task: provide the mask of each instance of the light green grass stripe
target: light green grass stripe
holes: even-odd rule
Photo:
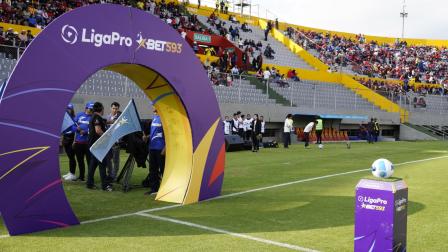
[[[293,181],[275,185],[264,187],[249,190],[240,192],[233,193],[216,197],[205,201],[210,201],[237,196],[254,192],[262,191],[292,185],[302,183],[318,180],[334,177],[346,175],[356,173],[364,172],[370,170],[370,168],[366,169],[363,169],[351,171],[340,173],[326,175],[318,177],[311,178]],[[410,161],[405,162],[393,165],[398,166],[415,163],[447,158],[448,156],[440,156],[442,157],[437,157],[425,159]]]
[[[315,250],[311,249],[286,243],[283,243],[266,239],[261,238],[248,235],[239,233],[232,232],[221,229],[210,227],[189,222],[179,220],[171,218],[163,217],[144,213],[136,214],[143,217],[151,218],[156,220],[168,222],[187,226],[213,232],[218,233],[224,234],[240,238],[259,242],[279,247],[281,247],[297,251],[312,252],[318,252]]]
[[[363,172],[370,169],[362,169],[340,173],[333,174],[317,177],[306,179],[299,180],[265,187],[258,188],[240,192],[224,195],[214,198],[205,201],[210,201],[227,198],[238,196],[254,192],[262,191],[291,185],[313,181],[318,180],[334,177],[346,175],[356,173]],[[125,214],[107,217],[97,219],[89,220],[80,223],[82,224],[86,224],[99,222],[114,219],[121,218],[143,213],[155,212],[175,208],[183,206],[181,204],[174,205],[163,207],[144,210],[132,213]],[[397,166],[404,165],[414,163],[423,162],[440,159],[448,158],[448,156],[441,156],[432,158],[417,160],[400,163],[394,165]]]

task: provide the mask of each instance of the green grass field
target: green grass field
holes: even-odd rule
[[[448,142],[395,142],[370,145],[363,143],[352,144],[352,148],[348,149],[342,144],[327,144],[322,151],[313,146],[307,150],[298,145],[288,149],[261,149],[260,153],[244,152],[227,153],[223,195],[231,196],[187,206],[179,206],[138,215],[131,213],[173,205],[168,203],[154,201],[154,196],[145,196],[143,187],[124,194],[119,190],[110,193],[86,190],[83,184],[75,182],[64,183],[65,190],[74,210],[82,222],[123,214],[129,215],[68,228],[15,237],[0,238],[0,251],[282,251],[304,248],[322,251],[353,251],[354,197],[355,187],[359,179],[370,175],[370,171],[364,171],[329,177],[247,192],[249,190],[368,168],[375,159],[382,157],[389,159],[395,164],[438,157],[442,158],[404,164],[397,167],[393,176],[404,178],[409,187],[408,251],[448,251],[446,240],[448,233],[448,199],[446,185],[448,178]],[[148,171],[136,167],[133,183],[138,185]],[[67,173],[67,160],[61,157],[62,174]],[[0,235],[7,235],[6,227],[0,222]]]

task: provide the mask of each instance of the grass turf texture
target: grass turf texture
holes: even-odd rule
[[[354,189],[359,179],[370,175],[370,171],[361,172],[302,183],[156,212],[151,214],[194,223],[271,240],[324,251],[353,251]],[[223,195],[287,182],[368,168],[376,158],[387,158],[395,164],[410,161],[448,155],[448,142],[395,142],[370,145],[363,143],[352,144],[352,149],[346,149],[345,144],[327,144],[322,151],[315,146],[306,151],[301,144],[288,149],[262,149],[260,153],[244,152],[227,153]],[[0,251],[121,251],[127,249],[133,251],[154,250],[183,251],[213,250],[226,251],[234,250],[245,251],[282,251],[287,249],[221,234],[140,216],[122,218],[23,236],[0,239]],[[408,251],[448,251],[448,245],[444,242],[448,234],[448,221],[446,187],[448,176],[448,158],[397,166],[393,177],[404,178],[409,187]],[[86,190],[83,184],[75,182],[65,182],[64,187],[73,208],[82,221],[170,205],[166,203],[153,201],[154,197],[143,196],[145,189],[135,189],[128,193],[117,191],[110,193]],[[132,183],[139,184],[148,171],[136,167]],[[68,165],[66,158],[61,156],[61,173],[66,174]],[[6,228],[0,223],[0,235],[7,234]]]

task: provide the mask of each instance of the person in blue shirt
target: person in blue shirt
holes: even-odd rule
[[[78,164],[79,170],[79,176],[77,179],[74,173],[66,179],[69,180],[76,180],[85,181],[85,168],[86,166],[84,160],[85,158],[89,165],[91,156],[88,145],[89,129],[89,123],[91,119],[93,111],[93,102],[88,102],[85,107],[85,111],[77,114],[74,120],[76,125],[75,133],[75,137],[73,147]]]
[[[151,191],[145,194],[151,194],[158,191],[163,174],[164,170],[165,162],[165,140],[164,135],[163,128],[160,116],[158,114],[156,109],[154,107],[153,111],[154,115],[151,125],[150,130],[150,135],[146,136],[149,141],[149,153],[150,165],[149,180],[149,184]]]
[[[69,173],[68,173],[62,177],[66,178],[66,179],[75,177],[76,165],[75,153],[73,147],[74,140],[75,136],[76,125],[72,125],[74,126],[70,127],[64,131],[63,130],[62,139],[62,145],[69,160]],[[74,121],[75,114],[73,104],[69,104],[66,109],[66,111],[70,116]]]

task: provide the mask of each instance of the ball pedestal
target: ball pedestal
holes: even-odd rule
[[[407,207],[408,207],[408,189],[406,184],[403,180],[399,179],[383,181],[366,179],[361,179],[356,187],[355,226],[354,251],[361,252],[406,251]]]

